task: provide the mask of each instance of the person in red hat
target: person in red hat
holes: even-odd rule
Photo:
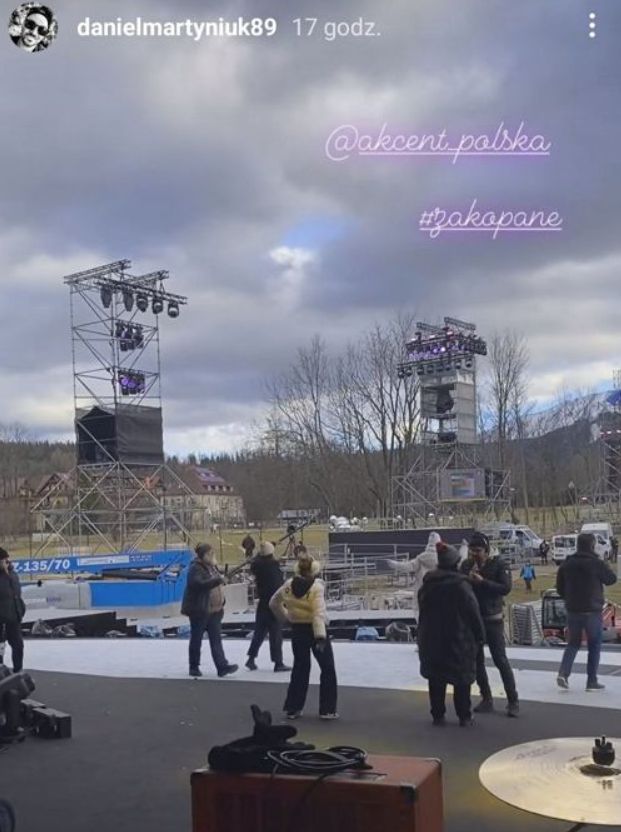
[[[420,618],[417,636],[421,675],[428,679],[431,713],[434,725],[445,725],[445,702],[447,685],[452,685],[455,710],[461,727],[472,725],[470,688],[476,677],[476,660],[478,651],[485,639],[485,630],[476,598],[467,577],[458,571],[460,556],[458,550],[441,541],[437,546],[438,568],[426,574],[418,595]]]

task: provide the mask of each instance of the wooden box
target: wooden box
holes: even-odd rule
[[[311,832],[443,832],[443,812],[441,766],[438,760],[385,756],[370,756],[369,761],[374,771],[357,773],[349,772],[320,779],[312,776],[251,774],[237,775],[215,772],[205,769],[193,772],[191,778],[193,822],[193,832]]]

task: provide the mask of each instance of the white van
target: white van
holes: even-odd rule
[[[586,523],[582,525],[581,533],[589,533],[599,535],[605,539],[609,546],[611,538],[614,537],[611,524],[606,522],[594,522],[592,523]]]
[[[556,535],[552,537],[551,548],[551,556],[553,561],[556,565],[560,565],[566,558],[574,554],[577,549],[577,532],[572,534]],[[610,550],[610,543],[600,534],[595,532],[595,552],[601,559],[605,560],[609,558]]]
[[[527,526],[510,524],[499,525],[490,526],[483,530],[497,546],[498,550],[502,552],[504,548],[508,549],[513,548],[524,555],[531,556],[538,556],[539,552],[539,547],[543,540]]]

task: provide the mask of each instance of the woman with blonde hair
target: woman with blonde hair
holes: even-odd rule
[[[306,552],[300,552],[296,566],[296,574],[274,593],[270,601],[270,608],[278,619],[291,625],[292,643],[294,662],[284,707],[288,719],[296,719],[302,715],[308,690],[312,653],[320,668],[319,713],[321,719],[337,719],[337,682],[332,647],[327,629],[327,620],[324,582],[319,578],[320,564]]]

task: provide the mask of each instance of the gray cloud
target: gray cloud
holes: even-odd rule
[[[532,346],[533,393],[541,397],[550,385],[575,380],[601,384],[621,359],[618,346],[619,179],[616,140],[619,124],[618,78],[621,61],[615,37],[621,13],[613,4],[601,8],[599,38],[587,39],[588,14],[578,0],[546,4],[528,0],[518,5],[440,1],[342,2],[337,15],[331,2],[257,0],[219,5],[164,0],[106,4],[105,18],[199,19],[240,14],[277,16],[281,28],[274,40],[211,42],[78,38],[73,32],[81,17],[104,18],[100,6],[56,1],[60,37],[45,54],[26,55],[8,45],[0,51],[6,129],[0,136],[0,152],[5,161],[0,199],[0,259],[6,300],[0,311],[2,420],[18,418],[45,435],[71,432],[71,386],[67,291],[60,280],[65,273],[128,256],[138,272],[167,267],[173,276],[169,288],[190,295],[191,304],[177,321],[166,321],[162,334],[165,405],[168,448],[235,445],[249,423],[261,413],[265,378],[284,369],[302,343],[318,330],[335,349],[372,324],[407,306],[433,317],[448,313],[477,320],[486,333],[507,325],[526,332]],[[493,130],[501,122],[543,133],[554,142],[550,159],[464,159],[454,166],[441,159],[353,159],[336,165],[325,158],[325,137],[339,124],[350,122],[375,131],[384,123],[406,132]],[[418,213],[435,205],[465,209],[473,198],[496,207],[545,208],[563,213],[566,230],[553,236],[426,240],[417,230]],[[376,20],[382,37],[331,42],[293,36],[294,17],[352,20],[362,16]],[[313,231],[314,222],[337,229],[326,238]]]

